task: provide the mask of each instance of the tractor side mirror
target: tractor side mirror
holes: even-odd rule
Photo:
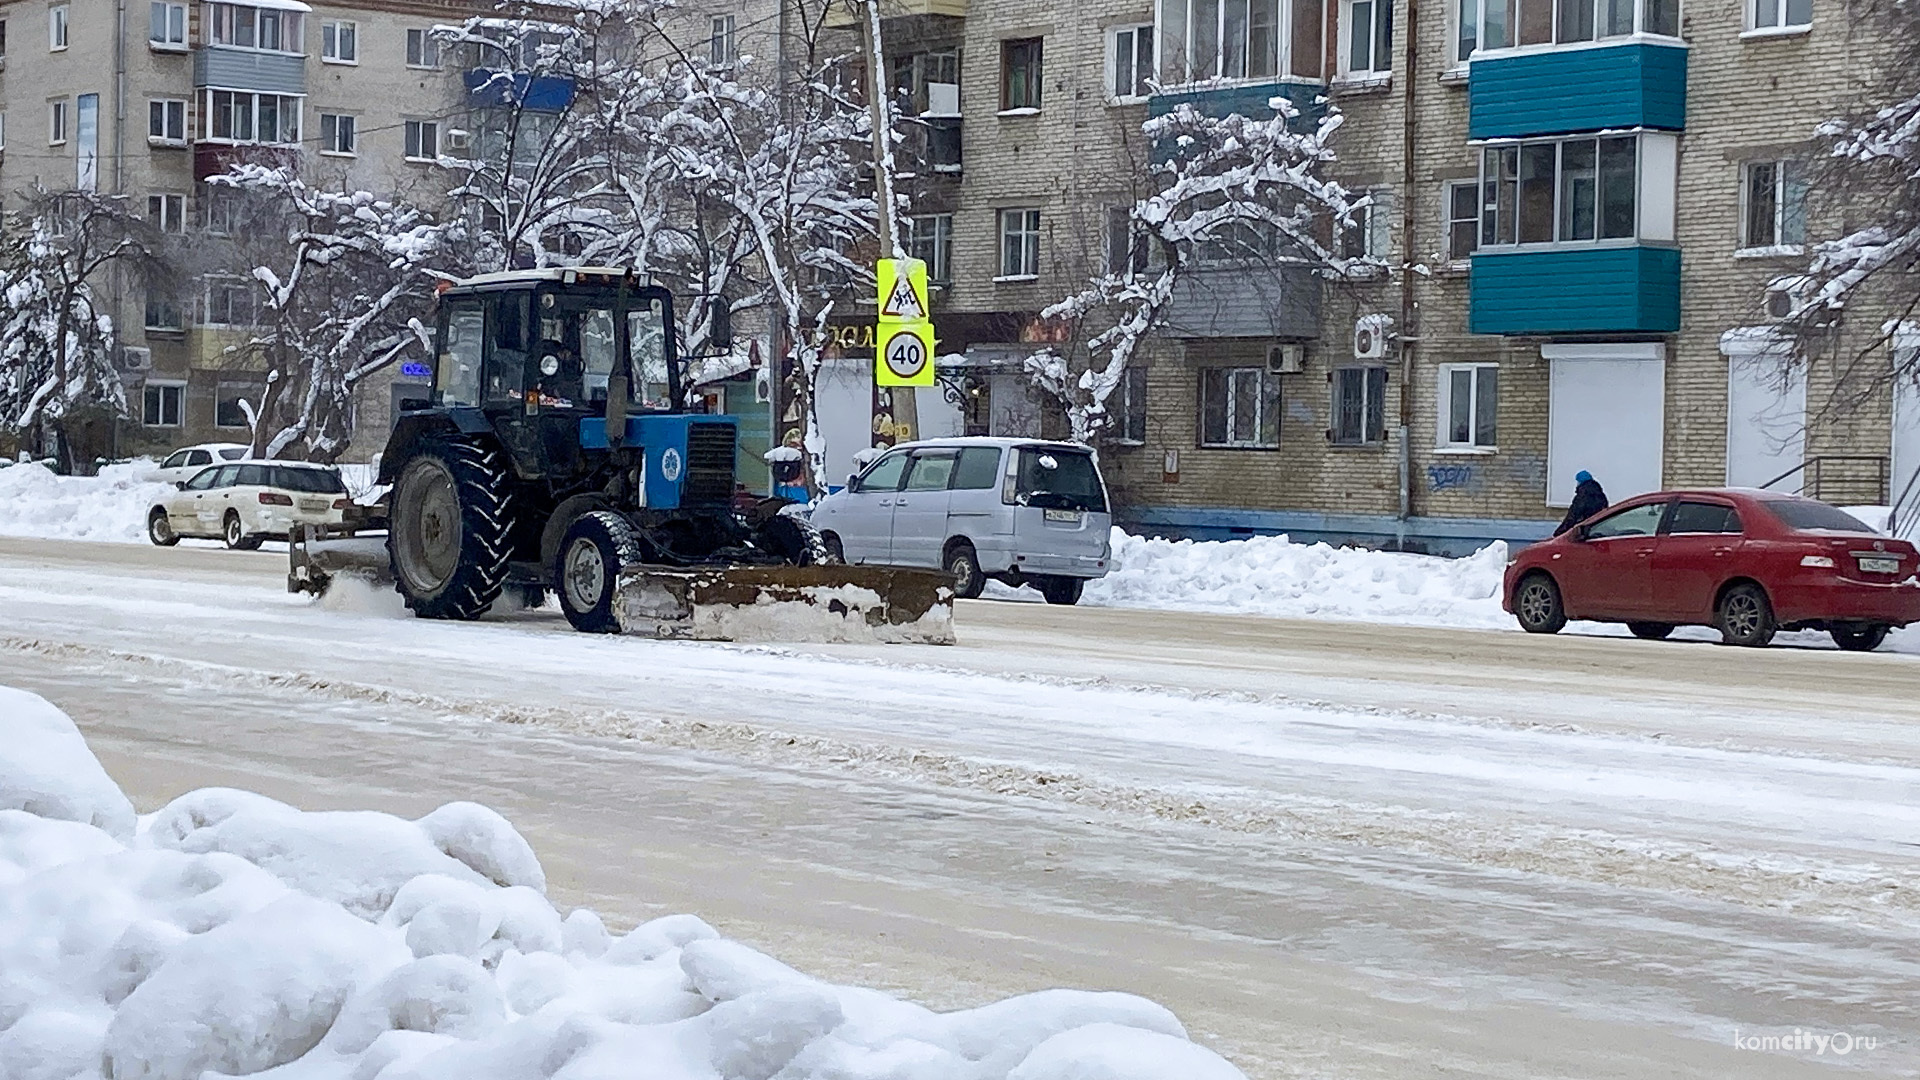
[[[725,297],[715,297],[710,302],[709,334],[708,338],[710,351],[724,353],[731,350],[733,337],[730,302]]]

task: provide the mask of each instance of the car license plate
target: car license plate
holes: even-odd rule
[[[1900,571],[1900,560],[1896,558],[1870,557],[1858,557],[1858,563],[1862,572],[1896,574]]]
[[[308,512],[326,512],[330,507],[330,502],[326,500],[312,500],[304,499],[299,502],[300,510]]]
[[[1044,514],[1045,521],[1054,522],[1079,523],[1082,517],[1082,512],[1077,510],[1045,509]]]

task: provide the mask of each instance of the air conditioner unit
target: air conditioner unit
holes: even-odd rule
[[[131,372],[144,372],[150,370],[152,365],[151,350],[145,347],[126,346],[122,348],[121,355],[122,366],[124,370]]]
[[[446,149],[450,151],[467,151],[471,145],[471,136],[468,131],[460,129],[449,129],[446,133]]]
[[[771,372],[765,368],[756,369],[754,383],[756,403],[764,404],[770,402],[772,389],[771,385],[772,379]]]
[[[1355,359],[1378,359],[1385,356],[1388,332],[1391,325],[1391,318],[1383,314],[1371,314],[1357,319],[1353,334],[1353,355]]]
[[[1300,373],[1303,369],[1305,346],[1299,343],[1277,343],[1269,346],[1267,354],[1267,371],[1274,373]]]
[[[927,106],[924,115],[957,117],[961,115],[960,102],[960,86],[956,83],[929,82],[927,86]]]

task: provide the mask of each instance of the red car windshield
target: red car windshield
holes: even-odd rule
[[[1796,499],[1765,500],[1762,504],[1766,511],[1789,528],[1798,531],[1824,531],[1873,534],[1876,530],[1841,509],[1816,500]]]

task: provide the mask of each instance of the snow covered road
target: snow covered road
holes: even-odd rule
[[[0,682],[39,691],[71,714],[142,810],[203,784],[239,784],[309,808],[376,807],[414,816],[454,797],[490,803],[518,823],[545,860],[555,895],[630,919],[681,909],[825,977],[893,987],[945,1007],[1055,984],[1130,990],[1160,1000],[1253,1077],[1562,1076],[1920,1075],[1920,662],[1911,657],[1475,632],[991,603],[961,605],[958,648],[760,648],[579,638],[552,612],[457,627],[406,620],[387,596],[322,607],[282,593],[283,555],[0,540]],[[1852,1053],[1736,1049],[1735,1038],[1800,1030],[1877,1039]]]

